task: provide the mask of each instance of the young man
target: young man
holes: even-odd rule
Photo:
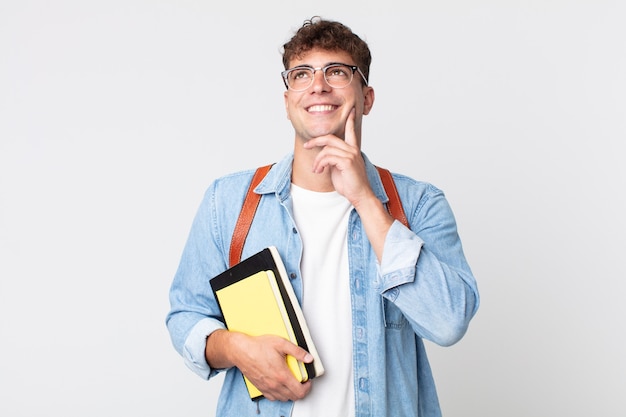
[[[254,192],[263,195],[243,249],[242,260],[270,245],[278,247],[326,371],[324,375],[304,383],[297,382],[286,365],[286,354],[308,363],[313,359],[306,351],[280,337],[268,336],[254,337],[226,330],[208,280],[228,268],[229,246],[237,217],[254,170],[232,174],[214,181],[208,189],[194,221],[170,294],[171,309],[166,322],[175,347],[190,368],[207,380],[222,371],[227,371],[216,411],[219,417],[264,415],[301,417],[394,416],[440,416],[440,409],[423,342],[423,338],[447,347],[461,339],[478,307],[479,298],[475,280],[464,256],[453,214],[442,192],[433,186],[402,175],[392,175],[411,228],[392,218],[385,207],[388,199],[376,168],[361,151],[362,118],[371,111],[375,96],[367,81],[371,59],[368,45],[343,24],[317,18],[306,22],[284,46],[285,111],[295,130],[294,151],[275,164]],[[251,402],[242,377],[242,372],[264,395],[263,399]]]

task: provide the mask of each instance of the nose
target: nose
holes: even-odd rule
[[[316,69],[314,73],[312,87],[314,92],[316,92],[329,91],[331,87],[328,84],[325,79],[323,70],[319,69]]]

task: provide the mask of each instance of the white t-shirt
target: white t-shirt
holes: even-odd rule
[[[302,309],[312,336],[325,369],[324,375],[314,379],[312,389],[307,397],[295,403],[292,417],[350,417],[355,415],[354,402],[352,347],[352,325],[347,244],[347,230],[349,215],[352,207],[346,198],[336,192],[323,193],[306,190],[292,184],[291,188],[295,221],[303,242],[303,256],[301,266],[303,285]]]

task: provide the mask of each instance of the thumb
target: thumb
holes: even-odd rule
[[[314,359],[313,355],[301,348],[298,348],[298,349],[297,353],[292,356],[296,357],[299,361],[306,363],[312,363]]]
[[[283,355],[289,355],[295,358],[300,361],[307,363],[311,363],[314,359],[312,355],[304,349],[288,340],[281,337],[277,339],[278,341],[277,350]]]
[[[314,358],[311,354],[304,349],[294,344],[290,344],[289,349],[285,349],[285,353],[294,357],[298,360],[305,363],[309,363],[313,362]]]

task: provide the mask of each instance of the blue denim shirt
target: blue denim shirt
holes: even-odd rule
[[[355,408],[357,417],[406,416],[432,417],[441,415],[434,382],[422,339],[447,347],[461,339],[479,305],[479,296],[475,280],[465,258],[453,214],[442,191],[429,184],[393,174],[411,229],[395,221],[387,234],[382,260],[379,265],[356,210],[351,212],[348,228],[348,244],[352,311]],[[204,355],[206,338],[213,330],[224,328],[219,309],[209,285],[209,279],[227,269],[230,238],[254,170],[229,175],[216,180],[208,188],[196,216],[170,291],[171,308],[166,320],[173,344],[189,368],[207,380],[223,370],[209,368]],[[302,300],[302,281],[299,267],[302,254],[302,243],[293,219],[290,185],[293,155],[289,154],[274,166],[255,191],[263,195],[243,250],[242,260],[269,245],[278,247],[297,296]],[[217,416],[224,417],[290,416],[293,403],[262,399],[257,403],[250,400],[238,368],[227,369],[217,408]],[[364,154],[368,178],[375,194],[384,202],[389,201],[375,167]]]

